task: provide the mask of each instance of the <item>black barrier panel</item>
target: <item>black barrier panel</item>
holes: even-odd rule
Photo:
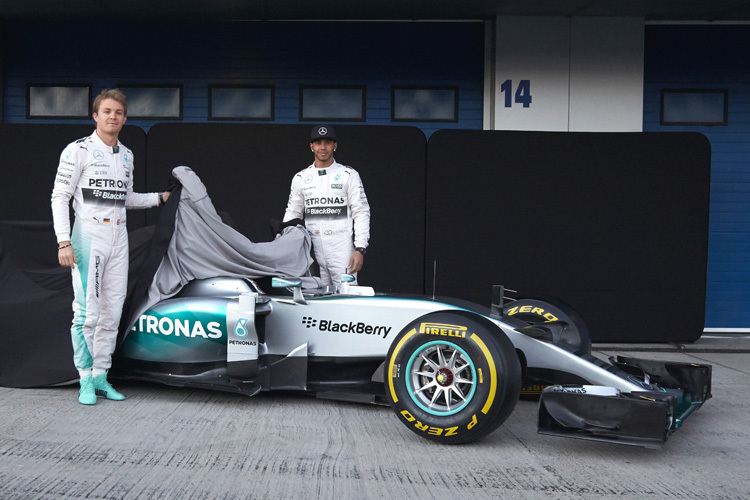
[[[5,174],[0,201],[0,220],[52,221],[50,202],[56,172],[62,151],[69,143],[92,134],[96,126],[93,121],[89,124],[0,124],[0,168]],[[120,135],[120,141],[133,151],[135,159],[135,179],[134,190],[138,192],[145,189],[146,150],[146,135],[140,127],[125,125]],[[145,211],[137,210],[128,212],[128,227],[132,229],[145,225]]]
[[[697,340],[704,328],[710,175],[710,142],[698,133],[590,133],[443,131],[431,135],[428,148],[426,257],[427,261],[426,286],[432,287],[434,261],[437,269],[435,281],[437,293],[489,304],[492,284],[502,284],[523,294],[548,294],[569,302],[588,323],[594,342],[668,342]]]
[[[0,221],[0,317],[2,321],[0,332],[0,386],[11,387],[30,387],[67,382],[78,379],[78,373],[74,365],[70,329],[73,316],[73,291],[70,268],[61,267],[57,262],[56,242],[52,222],[12,222]]]
[[[272,237],[269,220],[283,218],[293,175],[314,161],[309,146],[310,133],[314,124],[298,125],[213,124],[157,124],[148,133],[149,168],[147,183],[150,190],[164,190],[171,168],[185,164],[195,171],[204,183],[217,211],[228,213],[236,228],[252,241],[269,241]],[[370,245],[360,277],[360,284],[374,287],[377,291],[422,292],[424,277],[424,188],[426,141],[422,132],[414,127],[335,125],[339,146],[335,156],[337,162],[355,167],[362,179],[372,210]],[[155,222],[157,214],[149,214],[150,223]]]

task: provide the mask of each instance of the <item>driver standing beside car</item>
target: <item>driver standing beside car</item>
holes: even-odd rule
[[[324,285],[338,283],[342,274],[347,273],[356,275],[362,268],[370,233],[370,207],[359,174],[352,168],[336,162],[333,155],[338,145],[333,127],[320,125],[313,128],[310,140],[310,148],[314,156],[314,163],[293,176],[289,198],[283,221],[287,222],[295,218],[304,219],[307,228],[311,234],[315,258],[320,267],[321,280]]]
[[[126,208],[147,208],[164,204],[171,193],[133,193],[133,153],[118,140],[119,134],[127,119],[127,101],[120,89],[109,89],[102,92],[93,102],[93,117],[97,127],[91,135],[70,144],[62,151],[51,198],[52,213],[58,244],[58,258],[60,265],[71,268],[74,293],[73,309],[74,315],[71,331],[75,364],[80,376],[79,403],[89,405],[96,404],[97,394],[111,400],[126,399],[109,384],[107,376],[116,342],[119,324],[127,289],[129,258],[128,235],[126,225]],[[75,221],[71,232],[69,206],[72,197]]]

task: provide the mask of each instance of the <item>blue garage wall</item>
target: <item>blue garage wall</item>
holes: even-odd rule
[[[750,66],[746,60],[750,50],[750,25],[703,26],[689,25],[654,25],[646,27],[644,106],[644,131],[697,131],[706,135],[710,141],[712,150],[712,166],[706,310],[705,327],[710,330],[750,329]],[[661,88],[729,89],[728,125],[712,127],[660,126],[660,92]]]
[[[248,22],[203,24],[87,23],[5,22],[2,49],[6,57],[4,123],[26,123],[26,83],[92,83],[95,95],[100,89],[121,84],[183,84],[183,122],[207,122],[207,88],[209,84],[258,84],[275,86],[275,123],[298,123],[299,85],[366,85],[366,124],[391,125],[391,85],[450,85],[459,87],[459,123],[401,122],[397,124],[419,126],[428,137],[435,130],[449,128],[482,129],[484,24],[476,22],[435,23],[319,22]],[[148,128],[156,122],[132,120],[128,123]],[[79,123],[83,121],[54,120],[47,123]]]

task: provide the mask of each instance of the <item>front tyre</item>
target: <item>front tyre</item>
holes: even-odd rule
[[[472,313],[460,311],[450,311],[429,314],[410,323],[391,344],[386,361],[387,372],[386,395],[399,419],[414,432],[429,439],[449,444],[458,444],[476,440],[490,433],[503,423],[514,408],[519,397],[521,385],[521,367],[514,346],[498,327],[485,318]]]

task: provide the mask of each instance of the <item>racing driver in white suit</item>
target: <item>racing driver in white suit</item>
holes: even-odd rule
[[[322,283],[328,285],[340,282],[341,273],[355,274],[362,268],[369,239],[370,225],[370,207],[359,174],[353,168],[337,163],[332,155],[338,146],[333,126],[315,126],[312,131],[310,145],[314,158],[314,163],[296,174],[292,180],[290,194],[283,221],[287,222],[293,219],[304,219],[306,226],[312,235],[314,254],[319,265]]]
[[[117,139],[126,120],[127,104],[124,94],[117,89],[109,89],[102,92],[94,101],[93,114],[97,129],[91,135],[70,144],[62,151],[51,199],[54,228],[58,243],[58,260],[61,265],[71,267],[75,300],[73,304],[74,317],[71,331],[75,364],[80,376],[79,402],[83,404],[96,404],[97,395],[113,400],[126,399],[123,395],[113,389],[107,380],[127,287],[129,259],[128,235],[126,225],[126,208],[147,208],[164,204],[170,193],[133,193],[133,153]],[[75,221],[71,234],[69,210],[71,196],[75,215]]]

